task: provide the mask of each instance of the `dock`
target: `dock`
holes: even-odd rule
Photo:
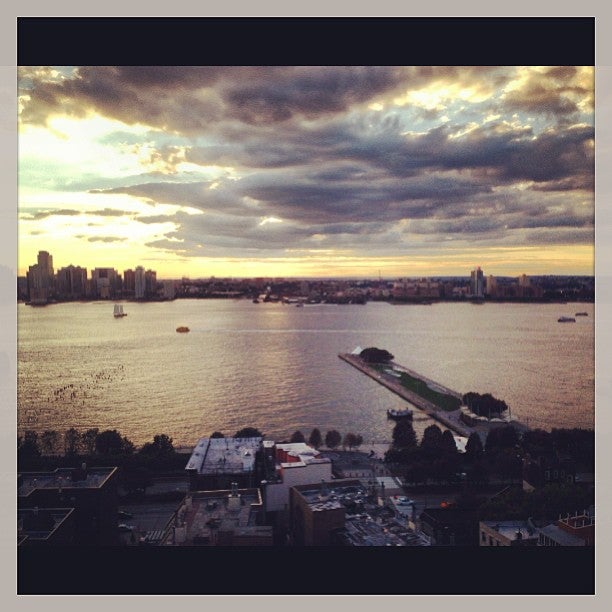
[[[484,443],[487,434],[492,428],[510,424],[520,432],[529,429],[526,425],[517,421],[499,422],[486,421],[473,426],[468,425],[460,420],[461,409],[446,411],[415,392],[408,389],[393,376],[379,371],[363,360],[358,355],[346,353],[340,353],[339,358],[348,363],[408,402],[434,420],[440,423],[460,436],[468,437],[474,432],[478,433]],[[424,383],[430,388],[460,400],[464,395],[394,362],[390,362],[382,365],[397,372],[404,372]]]

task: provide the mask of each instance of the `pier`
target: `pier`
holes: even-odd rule
[[[348,363],[414,406],[458,435],[468,437],[474,432],[478,433],[484,443],[487,434],[492,428],[510,424],[520,432],[528,430],[527,426],[517,421],[497,422],[486,421],[473,426],[468,425],[460,420],[461,410],[445,410],[415,392],[408,389],[393,375],[385,373],[385,368],[397,372],[403,372],[423,383],[430,389],[461,401],[463,394],[450,389],[399,364],[392,362],[380,365],[384,366],[383,371],[378,370],[355,354],[341,353],[338,357]]]

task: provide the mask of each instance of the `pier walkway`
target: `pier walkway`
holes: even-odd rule
[[[384,386],[429,416],[460,436],[469,437],[473,432],[477,432],[484,443],[488,432],[493,428],[509,424],[513,425],[519,432],[527,430],[527,426],[517,421],[501,422],[486,421],[473,426],[469,426],[460,420],[461,409],[446,411],[402,385],[396,377],[377,370],[362,360],[359,356],[354,354],[342,353],[337,356]],[[462,400],[463,395],[421,375],[399,364],[390,361],[388,368],[400,372],[405,372],[411,376],[425,383],[429,388]]]

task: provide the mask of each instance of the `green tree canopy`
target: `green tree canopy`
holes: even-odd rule
[[[429,457],[435,456],[440,453],[443,445],[442,438],[442,429],[436,424],[432,424],[425,428],[422,439],[421,440],[420,447],[426,454]]]
[[[303,433],[301,431],[297,430],[292,435],[290,439],[290,443],[304,443],[305,441],[305,437]]]
[[[64,451],[66,455],[76,455],[80,452],[81,442],[81,437],[79,432],[73,427],[65,431],[64,436]]]
[[[95,443],[96,453],[103,455],[114,455],[123,454],[127,451],[129,453],[130,444],[133,450],[132,443],[121,435],[117,430],[105,430],[97,435]]]
[[[210,438],[214,439],[221,438],[225,438],[225,435],[222,433],[218,431],[216,431],[211,434]]]
[[[325,440],[325,445],[329,448],[334,449],[339,446],[342,440],[341,434],[336,430],[330,430],[326,433]]]
[[[152,443],[151,442],[144,444],[140,451],[141,454],[149,456],[160,457],[165,457],[174,454],[175,450],[173,446],[172,439],[165,434],[155,435]]]
[[[316,449],[317,449],[322,445],[323,441],[321,432],[318,428],[314,428],[311,433],[308,440],[309,444]]]
[[[476,432],[472,432],[470,435],[466,444],[466,459],[470,462],[478,461],[482,456],[484,452],[484,449],[480,435]]]
[[[40,440],[40,446],[42,453],[49,455],[56,454],[59,449],[59,435],[57,431],[53,430],[47,430],[42,433]]]
[[[374,347],[368,347],[370,348],[363,349],[360,354],[361,359],[369,363],[387,363],[391,361],[394,357],[391,353],[385,350]]]
[[[494,454],[502,449],[515,447],[518,445],[519,439],[516,429],[511,425],[494,428],[488,432],[485,444],[485,452],[488,454]]]
[[[349,432],[350,433],[345,434],[343,441],[343,446],[349,448],[349,450],[352,450],[357,444],[356,445],[357,440],[357,436],[353,433]]]
[[[407,449],[416,448],[418,444],[415,432],[412,423],[409,419],[401,419],[396,424],[393,430],[392,437],[392,446],[396,449]]]
[[[262,433],[257,429],[253,427],[246,427],[237,431],[233,438],[247,438],[260,437],[264,437]]]
[[[94,454],[95,450],[95,441],[97,436],[99,432],[99,428],[90,428],[81,434],[81,446],[85,454],[90,455]]]

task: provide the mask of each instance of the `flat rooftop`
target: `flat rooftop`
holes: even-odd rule
[[[350,515],[346,517],[344,537],[348,544],[355,546],[425,546],[426,542],[417,536],[414,532],[394,521],[390,520],[376,520],[368,515]]]
[[[18,543],[22,544],[28,540],[43,540],[48,539],[57,528],[74,512],[74,508],[51,508],[39,509],[30,508],[26,509],[18,509],[17,517],[18,523]]]
[[[186,467],[187,470],[194,470],[201,474],[210,474],[223,473],[232,474],[247,473],[254,470],[256,452],[262,448],[262,438],[257,436],[252,438],[201,438],[194,448]]]
[[[368,495],[367,489],[357,479],[343,483],[337,481],[328,483],[321,487],[321,485],[316,485],[311,488],[307,484],[302,487],[296,487],[307,503],[313,511],[320,511],[347,507],[356,504],[364,505],[367,501]]]
[[[522,540],[537,538],[538,534],[534,529],[529,527],[525,521],[483,521],[484,524],[509,540],[515,540],[519,539],[519,533]]]
[[[59,468],[52,472],[23,472],[18,475],[18,496],[26,497],[34,491],[38,489],[98,489],[104,486],[110,477],[117,469],[116,467],[102,468],[98,467],[96,468],[87,468],[82,479],[74,480],[72,475],[75,470],[70,468]]]
[[[235,535],[259,535],[272,536],[272,527],[260,526],[256,525],[256,516],[262,505],[261,495],[258,489],[238,489],[233,492],[228,490],[218,491],[201,491],[187,495],[177,510],[173,523],[169,527],[163,539],[162,545],[190,545],[213,540],[214,530],[233,531]]]

